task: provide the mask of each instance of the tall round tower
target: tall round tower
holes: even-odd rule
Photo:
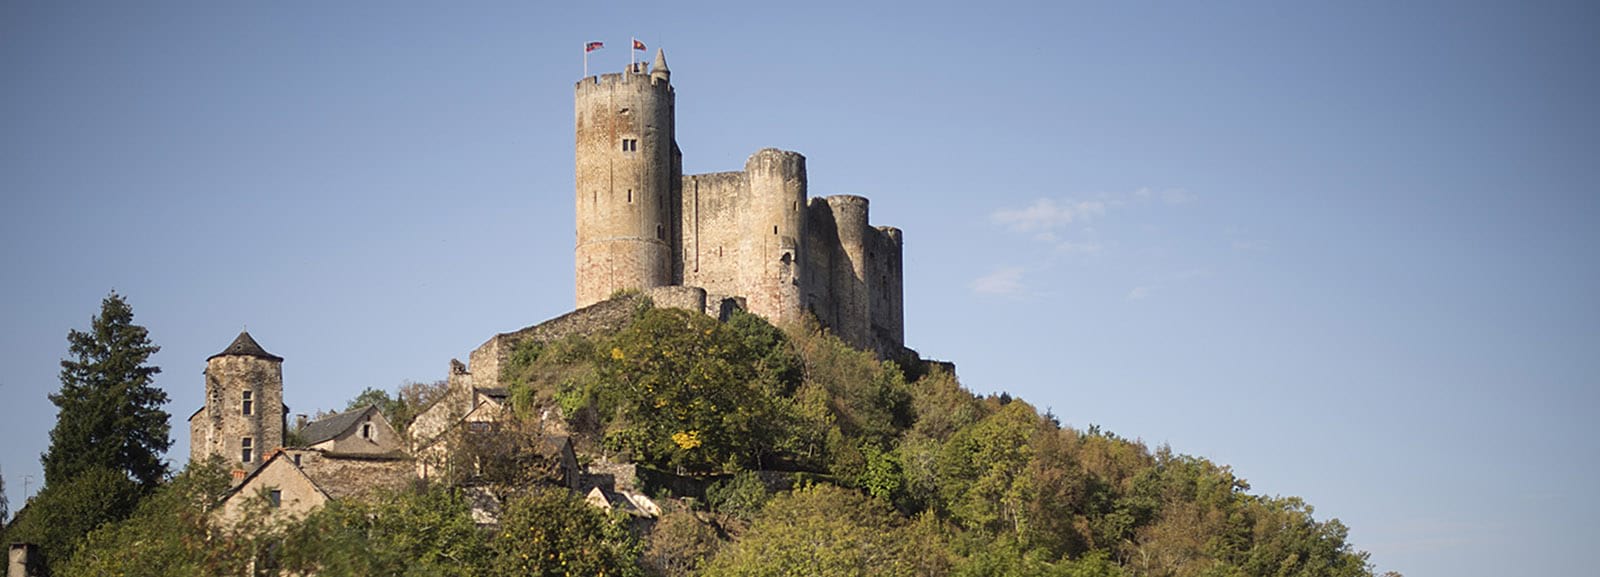
[[[677,191],[682,181],[675,158],[674,95],[663,52],[658,51],[653,72],[641,61],[619,74],[606,74],[583,79],[576,86],[575,106],[576,158],[576,304],[580,308],[605,299],[618,290],[647,288],[672,284],[672,240],[676,235]]]
[[[804,265],[799,261],[804,257],[805,211],[807,204],[806,158],[798,153],[768,148],[756,152],[747,159],[745,173],[748,180],[748,194],[744,201],[745,216],[741,240],[740,293],[746,297],[748,309],[777,323],[796,322],[803,312],[802,295]]]
[[[192,462],[202,461],[212,455],[217,455],[238,468],[247,470],[261,463],[264,456],[284,444],[286,412],[283,402],[282,358],[267,352],[246,332],[242,332],[225,350],[208,358],[205,372],[206,392],[205,406],[190,417]]]

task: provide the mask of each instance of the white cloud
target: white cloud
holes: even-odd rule
[[[991,221],[1006,226],[1015,231],[1024,232],[1047,231],[1077,222],[1081,222],[1104,215],[1106,211],[1106,202],[1099,200],[1075,200],[1059,201],[1048,198],[1041,198],[1025,208],[1019,209],[1001,209],[991,214]]]
[[[1022,283],[1023,267],[1006,267],[994,271],[973,281],[971,287],[975,293],[982,294],[1004,296],[1018,296],[1022,294],[1025,288]]]

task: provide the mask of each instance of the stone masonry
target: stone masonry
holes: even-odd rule
[[[768,148],[751,155],[741,171],[682,175],[682,155],[675,140],[675,93],[662,51],[652,66],[637,62],[622,72],[581,79],[575,89],[576,211],[576,295],[579,308],[603,301],[619,290],[674,286],[700,287],[714,303],[733,297],[743,301],[744,308],[782,325],[810,312],[846,342],[890,357],[903,349],[902,231],[869,225],[867,198],[847,195],[809,198],[805,158],[798,153]]]

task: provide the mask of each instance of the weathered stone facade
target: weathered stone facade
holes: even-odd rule
[[[746,309],[781,325],[810,312],[848,343],[889,356],[900,355],[903,345],[902,235],[897,228],[869,226],[867,199],[857,196],[808,197],[805,157],[797,153],[768,148],[749,156],[743,171],[682,175],[682,154],[675,141],[675,95],[663,54],[658,52],[653,68],[637,62],[621,73],[587,77],[576,85],[576,295],[579,308],[600,302],[619,290],[672,286],[701,287],[714,303],[730,297],[742,299]]]
[[[206,405],[190,416],[191,461],[199,462],[215,454],[239,469],[248,470],[260,464],[267,453],[283,445],[287,411],[283,403],[282,358],[268,353],[246,332],[242,332],[228,348],[208,359],[205,373]]]

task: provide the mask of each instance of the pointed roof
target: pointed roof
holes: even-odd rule
[[[267,352],[251,337],[247,331],[242,331],[236,339],[223,351],[209,357],[207,361],[222,356],[251,356],[264,359],[281,362],[283,358]]]
[[[658,71],[670,71],[667,66],[664,54],[664,49],[658,47],[658,51],[652,66],[653,70]]]

